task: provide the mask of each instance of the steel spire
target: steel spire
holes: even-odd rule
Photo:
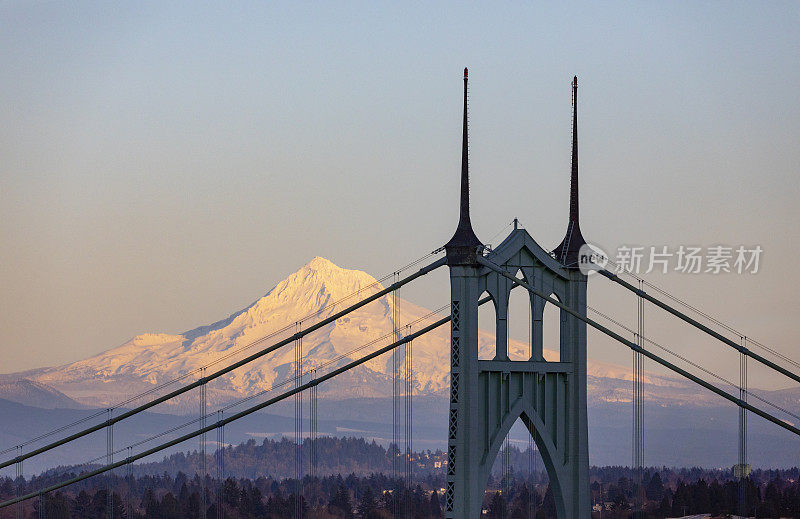
[[[575,76],[572,83],[573,114],[572,127],[572,148],[570,194],[570,202],[568,228],[565,236],[561,243],[553,252],[556,258],[565,266],[569,268],[578,268],[580,247],[586,243],[581,233],[579,225],[578,171],[578,148],[577,125],[577,76]]]
[[[483,246],[472,229],[469,211],[468,125],[468,69],[464,68],[464,97],[463,120],[461,181],[460,204],[460,216],[458,226],[453,236],[445,246],[447,253],[448,263],[457,264],[474,263],[478,250]]]

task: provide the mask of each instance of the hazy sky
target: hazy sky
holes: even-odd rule
[[[460,151],[462,67],[470,66],[472,207],[475,231],[486,242],[516,216],[545,249],[557,245],[566,227],[570,142],[570,79],[579,75],[582,228],[586,238],[611,250],[620,245],[762,245],[761,272],[752,276],[670,274],[653,279],[662,286],[800,361],[798,239],[800,147],[800,2],[580,3],[349,3],[46,2],[5,1],[0,8],[0,373],[74,361],[120,344],[139,332],[178,332],[215,321],[244,306],[316,255],[381,276],[445,243],[456,224]],[[735,377],[736,356],[678,325],[664,326],[652,316],[648,334]],[[589,302],[633,323],[636,300],[592,279]],[[433,307],[447,302],[447,276],[439,276],[400,295]],[[594,339],[590,356],[628,364],[625,348]],[[763,378],[761,386],[786,386],[785,380]]]

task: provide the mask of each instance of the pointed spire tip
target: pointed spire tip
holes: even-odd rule
[[[578,182],[578,155],[577,112],[577,76],[574,76],[572,85],[573,97],[572,146],[569,219],[566,235],[559,246],[553,251],[556,257],[561,263],[569,268],[576,268],[579,251],[581,246],[586,243],[581,233],[579,223]]]
[[[464,95],[462,137],[461,189],[460,198],[460,211],[459,222],[455,233],[451,239],[445,246],[448,252],[448,261],[451,265],[456,264],[474,264],[478,249],[482,247],[480,240],[476,237],[471,224],[469,212],[469,182],[468,137],[468,70],[465,66],[464,73]]]

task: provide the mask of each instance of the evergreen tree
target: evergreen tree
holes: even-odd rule
[[[671,510],[669,498],[666,495],[662,497],[658,510],[658,517],[664,518],[671,515]]]
[[[662,480],[658,472],[655,472],[648,482],[646,486],[645,493],[648,500],[655,501],[660,501],[662,498],[664,489]]]
[[[379,517],[377,513],[378,506],[375,494],[371,487],[367,486],[361,498],[358,508],[358,513],[361,518],[366,519],[371,519]]]
[[[223,499],[224,503],[229,504],[231,507],[236,508],[238,507],[240,494],[239,488],[237,482],[231,478],[227,478],[223,485]]]
[[[538,519],[540,512],[543,514],[543,517],[556,517],[556,510],[554,497],[552,489],[549,483],[545,492],[544,497],[542,501],[542,506],[538,509],[536,515]]]
[[[106,488],[101,488],[91,497],[90,512],[90,517],[94,517],[100,519],[105,519],[107,516],[107,512],[108,494]]]
[[[154,494],[153,489],[148,487],[145,491],[144,495],[142,499],[142,507],[145,512],[145,516],[149,518],[152,517],[159,517],[160,513],[160,504],[155,498]]]
[[[179,505],[177,500],[171,492],[167,492],[163,497],[160,504],[160,519],[180,519]]]
[[[500,492],[496,492],[492,497],[489,504],[487,513],[487,517],[494,519],[505,519],[507,516],[507,509],[506,502]]]
[[[437,491],[434,490],[431,494],[429,502],[429,514],[435,518],[439,518],[443,517],[443,515],[440,500]]]
[[[354,517],[352,504],[349,492],[345,486],[340,483],[336,492],[329,502],[328,507],[328,512],[338,517],[343,517],[347,519],[351,519]]]
[[[185,519],[200,519],[201,515],[201,510],[202,506],[200,497],[197,492],[192,492],[181,506],[183,513]]]
[[[524,482],[515,499],[511,519],[529,519],[531,508],[532,510],[531,501],[531,494],[526,484]]]
[[[73,508],[75,517],[89,517],[91,506],[91,498],[85,490],[81,490],[75,499],[75,502]]]

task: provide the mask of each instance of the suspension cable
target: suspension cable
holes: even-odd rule
[[[249,363],[327,325],[357,309],[386,295],[400,287],[446,264],[446,259],[442,258],[397,282],[320,321],[297,333],[211,374],[137,407],[108,420],[90,427],[6,461],[0,463],[0,469],[7,467],[19,461],[32,457],[99,430],[130,417],[191,390]],[[262,342],[264,338],[254,341],[250,345]]]
[[[241,353],[263,342],[286,332],[294,327],[294,322],[267,335],[261,337],[202,366],[189,371],[179,376],[175,377],[126,399],[111,406],[115,409],[124,407],[129,404],[188,378]],[[333,309],[349,299],[360,296],[362,292],[379,286],[395,274],[394,272],[377,280],[371,284],[323,306],[317,310],[305,316],[301,320],[305,321],[320,315],[326,310]],[[28,440],[18,445],[25,446],[34,443],[106,414],[107,409],[102,409],[92,414]],[[402,267],[397,272],[403,272],[421,263],[431,256],[435,256],[442,252],[443,248],[424,255]],[[18,446],[13,446],[0,451],[0,456],[16,450]],[[0,465],[2,469],[8,465]]]
[[[638,350],[652,360],[713,392],[737,405],[742,407],[795,434],[800,436],[800,428],[793,425],[749,404],[693,374],[641,347],[636,344],[597,322],[581,314],[575,310],[535,288],[505,271],[502,267],[481,256],[477,256],[476,261],[525,288],[532,293],[621,343],[632,349]]]
[[[645,336],[642,338],[644,342],[656,347],[714,378],[725,384],[738,389],[739,387],[736,383],[705,368],[686,357]],[[785,408],[750,391],[745,388],[744,394],[753,397],[761,402],[770,406],[779,411],[800,421],[800,415],[796,414]],[[635,334],[633,330],[606,314],[592,307],[587,305],[587,309],[593,312],[599,316],[630,333]]]
[[[609,264],[617,267],[617,272],[627,275],[638,281],[671,300],[687,308],[727,331],[738,337],[745,337],[745,335],[736,329],[726,323],[694,306],[688,302],[670,293],[656,285],[640,277],[626,269],[619,268],[619,265],[609,260]],[[779,352],[748,336],[748,342],[768,352],[795,367],[800,368],[800,362],[796,361],[784,354]]]
[[[731,340],[682,312],[659,300],[648,294],[643,290],[638,288],[623,280],[618,275],[606,270],[599,270],[598,272],[608,279],[620,285],[682,320],[708,334],[729,346],[797,382],[800,382],[800,376],[767,359],[747,348]]]
[[[317,371],[334,365],[343,359],[349,358],[354,354],[396,335],[393,331],[348,351],[319,365],[317,368],[306,370],[302,376],[308,376],[313,374],[313,378],[317,378]],[[202,424],[201,418],[199,417],[187,421],[145,438],[113,452],[116,455],[134,447],[140,446],[195,424]],[[295,377],[287,377],[287,379],[255,394],[244,397],[229,403],[216,412],[220,413],[225,412],[280,388],[295,384]],[[424,315],[407,324],[406,328],[410,330],[412,326],[428,320],[432,317],[445,311],[450,305],[445,305]],[[75,466],[79,468],[84,467],[90,468],[107,456],[104,454]],[[318,386],[313,386],[312,395],[316,392]],[[224,440],[218,439],[218,443],[222,444]],[[217,428],[218,433],[225,429]]]
[[[451,316],[446,316],[392,343],[308,382],[265,401],[245,409],[226,418],[220,417],[216,423],[208,425],[204,428],[187,433],[179,437],[131,456],[125,459],[76,476],[68,480],[59,482],[39,491],[23,495],[0,503],[0,509],[37,496],[42,492],[50,492],[103,473],[128,463],[136,461],[196,437],[201,434],[221,427],[288,398],[299,392],[309,389],[395,349],[404,344],[426,334],[450,321]],[[483,305],[492,299],[487,296],[478,301],[478,305]]]

